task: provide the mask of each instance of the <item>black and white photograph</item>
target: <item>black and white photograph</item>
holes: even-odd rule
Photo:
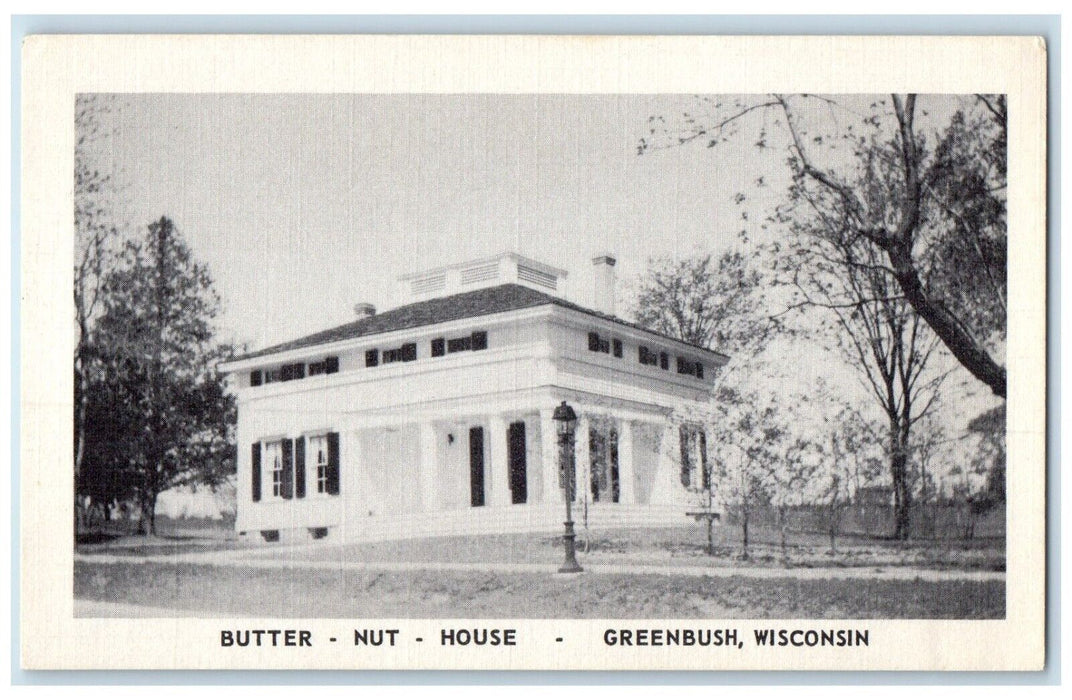
[[[363,618],[1004,618],[1005,608],[1006,97],[1002,95],[83,95],[77,100],[75,313],[80,335],[75,361],[76,611],[89,616],[251,615]]]
[[[782,44],[654,43],[615,39],[632,64],[601,63],[603,43],[506,43],[506,74],[519,76],[537,53],[544,76],[572,56],[610,67],[599,82],[513,79],[517,89],[454,79],[497,39],[445,39],[440,51],[383,38],[321,44],[337,69],[355,56],[383,57],[392,78],[433,65],[433,78],[382,90],[371,77],[318,89],[307,77],[230,83],[76,80],[62,120],[74,139],[55,162],[73,206],[70,267],[30,278],[48,313],[74,340],[47,350],[74,367],[53,402],[35,407],[39,427],[54,408],[61,430],[27,440],[23,460],[24,595],[39,620],[47,594],[72,638],[38,647],[35,665],[66,657],[85,667],[304,668],[1030,668],[1038,660],[1045,561],[1037,534],[1045,516],[1043,261],[1036,110],[1023,83],[917,79],[919,91],[882,91],[914,81],[751,80],[756,88],[722,91],[655,88],[646,66],[685,65],[696,47],[737,60],[744,45],[774,66]],[[76,640],[106,628],[131,645],[111,662]],[[235,50],[240,62],[313,45],[265,42]],[[1042,65],[1038,44],[993,40],[1024,66]],[[861,43],[794,43],[804,57],[857,49]],[[931,42],[935,58],[978,47]],[[103,66],[113,47],[143,55],[121,44],[93,44]]]

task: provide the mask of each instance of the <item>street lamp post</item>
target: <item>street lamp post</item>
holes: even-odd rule
[[[564,565],[558,569],[559,573],[575,573],[583,571],[576,558],[574,524],[572,518],[572,502],[574,497],[575,481],[574,437],[577,418],[576,412],[563,400],[553,413],[558,436],[559,454],[559,474],[560,486],[564,491],[566,506],[565,532],[563,537],[565,553]]]

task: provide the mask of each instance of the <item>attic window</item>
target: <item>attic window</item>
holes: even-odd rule
[[[669,358],[668,353],[664,352],[660,352],[659,357],[659,365],[662,370],[669,370]]]
[[[446,352],[451,353],[483,350],[487,348],[487,335],[486,331],[476,331],[464,337],[450,339],[446,341]]]
[[[398,348],[383,351],[382,362],[386,364],[397,362],[408,362],[417,360],[417,348],[416,343],[407,343]]]
[[[588,347],[589,351],[610,354],[610,339],[601,337],[597,332],[589,332],[588,337]]]
[[[659,364],[659,357],[658,353],[651,351],[646,346],[639,346],[638,351],[638,360],[640,364],[655,366]]]
[[[335,373],[339,371],[339,362],[338,357],[332,355],[319,362],[311,362],[308,366],[308,375],[312,376]]]
[[[699,361],[691,361],[679,356],[677,359],[677,373],[693,376],[699,379],[703,379],[703,364]]]
[[[379,363],[379,354],[377,349],[371,349],[366,351],[365,356],[365,363],[366,367],[376,367]]]

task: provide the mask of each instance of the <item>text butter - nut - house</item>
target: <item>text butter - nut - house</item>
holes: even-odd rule
[[[709,402],[714,376],[727,357],[641,328],[614,316],[614,257],[596,257],[596,310],[584,308],[559,297],[559,282],[566,272],[509,252],[495,257],[401,277],[413,302],[377,315],[371,304],[356,307],[359,318],[351,323],[235,358],[223,365],[238,393],[237,529],[242,536],[267,540],[317,538],[356,540],[423,535],[557,529],[563,519],[564,493],[559,484],[553,410],[564,400],[578,413],[576,435],[577,501],[588,500],[590,522],[598,527],[681,523],[705,472],[707,439],[702,426],[674,419]]]

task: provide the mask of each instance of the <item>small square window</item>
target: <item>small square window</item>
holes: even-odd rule
[[[379,363],[379,353],[377,349],[371,349],[366,351],[365,356],[365,361],[366,367],[376,367]]]

